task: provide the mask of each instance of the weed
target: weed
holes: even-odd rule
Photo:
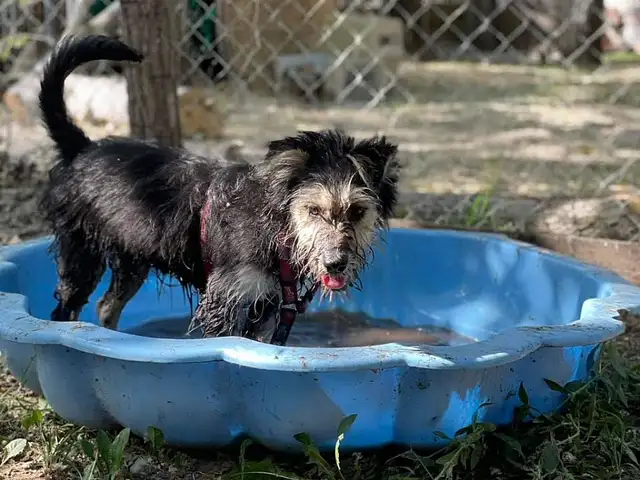
[[[92,480],[96,471],[100,471],[104,476],[110,480],[116,480],[123,466],[125,449],[129,442],[130,430],[126,428],[119,432],[117,436],[113,440],[109,437],[108,433],[102,430],[97,433],[95,442],[91,442],[83,438],[81,443],[83,452],[88,457],[91,462],[84,471],[82,478],[84,480]]]
[[[152,452],[158,457],[162,451],[164,447],[165,443],[164,435],[162,431],[154,426],[149,426],[147,429],[147,434],[146,439],[149,445]]]
[[[464,226],[468,228],[483,226],[488,220],[490,207],[491,190],[483,192],[475,196],[466,213],[464,221]]]
[[[46,403],[40,399],[37,403],[37,407],[29,411],[27,415],[22,418],[21,423],[26,431],[30,430],[35,431],[36,439],[45,468],[50,469],[59,464],[65,464],[71,455],[72,457],[78,448],[77,440],[84,429],[67,423],[62,421],[58,416],[54,414]]]
[[[271,458],[267,457],[256,461],[251,461],[247,460],[247,448],[254,443],[251,439],[245,439],[242,443],[240,447],[239,461],[237,466],[232,469],[224,478],[228,480],[234,479],[245,480],[253,480],[271,478],[277,479],[297,480],[301,480],[301,477],[276,465]]]

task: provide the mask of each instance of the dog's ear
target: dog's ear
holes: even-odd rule
[[[352,155],[366,158],[371,168],[372,176],[372,187],[376,190],[380,203],[382,216],[386,219],[390,218],[393,212],[397,199],[397,187],[399,172],[399,164],[396,159],[398,147],[394,144],[388,142],[384,136],[364,140],[355,145],[352,151]]]
[[[299,145],[295,142],[295,138],[286,138],[284,139],[270,142],[268,148],[268,152],[264,160],[256,165],[256,173],[267,184],[273,198],[278,201],[286,197],[299,180],[306,167],[309,158],[309,154],[300,149]]]
[[[273,184],[286,186],[289,191],[309,167],[311,162],[328,156],[335,155],[345,147],[353,149],[353,139],[337,131],[324,130],[322,131],[299,131],[297,135],[269,142],[268,149],[263,168],[259,169],[261,174],[269,176],[268,180]]]

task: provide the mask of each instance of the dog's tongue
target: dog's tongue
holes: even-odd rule
[[[346,282],[344,277],[342,276],[323,275],[321,279],[323,286],[329,289],[333,290],[337,290],[341,289],[345,286]]]

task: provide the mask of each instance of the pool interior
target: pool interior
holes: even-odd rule
[[[367,316],[366,323],[350,317],[346,322],[321,320],[313,315],[296,323],[293,340],[321,328],[334,331],[331,342],[345,341],[347,326],[360,323],[360,338],[379,339],[380,329],[393,332],[386,337],[415,339],[420,335],[438,335],[463,341],[482,341],[503,330],[517,326],[550,326],[566,324],[579,319],[583,303],[587,299],[607,296],[615,278],[572,261],[496,237],[467,235],[455,232],[397,230],[388,233],[384,242],[377,249],[372,264],[363,271],[361,278],[363,287],[333,301],[313,301],[310,312],[314,314],[335,310],[341,315],[355,314]],[[3,256],[16,266],[0,268],[0,291],[20,293],[27,297],[30,315],[47,320],[55,305],[53,295],[56,279],[55,262],[47,250],[48,245],[39,243]],[[119,329],[128,332],[145,332],[149,335],[162,324],[164,329],[185,331],[192,309],[181,288],[167,280],[162,287],[152,274],[143,287],[124,310]],[[96,303],[108,286],[111,275],[107,272],[82,313],[81,320],[97,324]]]
[[[404,328],[396,321],[389,319],[375,319],[361,312],[348,312],[338,309],[312,312],[299,316],[291,332],[287,345],[294,347],[351,347],[376,345],[388,343],[396,343],[404,345],[434,345],[451,346],[472,343],[477,340],[459,334],[446,328],[429,325],[412,328]],[[188,333],[191,319],[188,315],[157,319],[129,329],[125,332],[141,336],[160,338],[202,338],[197,331]]]

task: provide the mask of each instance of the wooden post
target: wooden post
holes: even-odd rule
[[[181,143],[181,131],[177,87],[178,83],[179,57],[176,50],[178,31],[178,25],[174,2],[170,0],[120,0],[123,20],[125,39],[128,44],[142,51],[145,57],[141,64],[125,69],[129,106],[129,118],[131,135],[138,138],[153,139],[166,146],[179,147]]]

